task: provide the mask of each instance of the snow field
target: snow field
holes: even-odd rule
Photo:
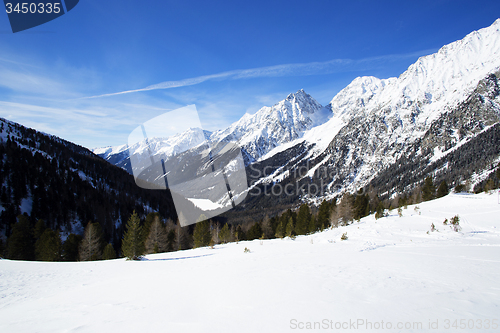
[[[144,261],[133,262],[120,259],[109,261],[66,263],[52,263],[0,260],[0,332],[124,332],[157,330],[161,332],[280,332],[307,331],[307,323],[323,325],[318,331],[333,331],[336,323],[366,323],[392,325],[392,332],[456,331],[445,327],[447,320],[473,320],[474,327],[466,332],[485,331],[476,327],[486,320],[499,320],[500,290],[500,205],[496,194],[452,195],[420,204],[420,213],[411,206],[403,210],[403,218],[394,209],[388,217],[375,220],[372,215],[350,225],[295,239],[256,240],[164,254],[148,255]],[[456,233],[442,222],[458,214],[462,231]],[[341,331],[385,331],[364,326],[351,326]],[[409,329],[394,329],[398,323],[422,323]],[[438,322],[439,330],[429,328],[429,321]],[[342,233],[347,233],[348,240],[340,241]],[[432,222],[439,231],[430,232]],[[243,253],[246,246],[252,252]]]

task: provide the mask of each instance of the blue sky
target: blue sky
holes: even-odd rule
[[[420,56],[427,55],[475,30],[491,25],[500,15],[500,1],[461,1],[457,0],[409,1],[250,1],[82,0],[72,11],[55,20],[29,30],[12,34],[6,14],[0,16],[0,116],[90,148],[124,144],[131,131],[140,124],[167,111],[191,104],[197,105],[202,125],[209,130],[222,129],[238,119],[246,112],[253,113],[265,105],[269,106],[283,99],[290,93],[303,89],[324,105],[357,76],[371,75],[383,78],[399,75]],[[151,86],[164,89],[142,90]],[[119,94],[115,93],[134,90],[140,91]]]

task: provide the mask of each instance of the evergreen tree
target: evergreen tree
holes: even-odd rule
[[[144,221],[144,223],[142,227],[143,239],[144,243],[146,243],[146,241],[150,233],[150,229],[156,219],[160,220],[160,214],[157,212],[152,212],[147,215]]]
[[[286,226],[286,229],[285,233],[287,237],[292,237],[293,233],[294,235],[294,230],[293,219],[294,218],[290,217]]]
[[[433,199],[435,195],[435,187],[433,183],[433,180],[431,176],[429,176],[424,180],[424,184],[422,187],[422,200],[424,201],[428,201]]]
[[[331,209],[330,210],[330,205],[327,200],[323,200],[319,207],[317,219],[317,224],[319,229],[322,230],[326,228],[329,224],[330,213]]]
[[[102,245],[102,232],[99,224],[89,222],[86,227],[84,231],[84,235],[79,248],[79,255],[80,261],[87,261],[96,260],[100,259],[101,255]]]
[[[77,261],[78,257],[79,245],[82,239],[83,238],[79,235],[73,234],[69,234],[62,246],[62,257],[64,261]]]
[[[182,227],[179,220],[178,219],[175,229],[175,236],[174,249],[175,251],[187,249],[189,247],[188,245],[189,241],[188,238],[189,236],[187,231],[188,227]]]
[[[308,231],[311,215],[310,210],[308,205],[304,203],[300,206],[299,211],[297,216],[297,220],[295,228],[295,233],[298,235],[303,235],[307,233]]]
[[[210,227],[210,223],[206,218],[204,215],[201,215],[198,222],[196,223],[195,228],[193,234],[194,246],[195,248],[207,246],[210,244],[211,236]]]
[[[236,228],[235,237],[236,237],[236,241],[241,241],[246,240],[246,234],[240,225]]]
[[[454,190],[456,194],[457,193],[465,192],[465,185],[459,183],[459,184],[456,185]]]
[[[167,234],[167,246],[166,251],[169,252],[174,251],[175,247],[175,240],[176,236],[175,229],[170,229]]]
[[[0,238],[0,258],[4,258],[4,254],[5,250],[4,243],[2,238]]]
[[[315,216],[311,216],[308,228],[308,233],[312,234],[313,233],[317,231],[318,229],[316,221],[316,217]]]
[[[258,239],[262,236],[263,232],[259,222],[255,223],[249,228],[249,229],[246,235],[247,236],[246,239],[249,240]]]
[[[228,243],[230,240],[230,232],[228,224],[224,224],[224,225],[221,230],[219,234],[221,242],[224,243]]]
[[[278,225],[276,229],[275,237],[278,238],[283,238],[285,234],[284,225],[283,227],[283,222],[280,218]]]
[[[116,252],[114,249],[113,245],[110,243],[109,243],[105,246],[102,257],[103,260],[107,260],[116,259]]]
[[[35,256],[36,260],[45,261],[59,261],[61,258],[61,249],[62,245],[59,233],[54,231],[50,229],[46,229],[35,243]]]
[[[487,180],[485,186],[484,185],[484,190],[487,194],[488,193],[495,188],[493,178],[492,180],[491,178]]]
[[[271,221],[268,216],[266,214],[261,224],[262,233],[263,233],[265,239],[268,239],[273,238],[274,235],[273,230],[271,225]]]
[[[18,221],[14,225],[12,229],[12,233],[8,239],[8,246],[7,256],[9,259],[20,260],[34,260],[34,241],[31,227],[28,218],[24,215],[19,215],[17,219]]]
[[[167,251],[167,233],[164,224],[160,220],[159,215],[155,215],[152,223],[149,228],[149,234],[146,240],[145,245],[146,254],[155,253],[161,253]]]
[[[437,191],[437,198],[443,197],[447,195],[448,195],[449,191],[448,190],[448,186],[445,180],[440,183],[440,184]]]
[[[45,223],[44,220],[40,219],[39,219],[35,225],[33,234],[35,239],[39,239],[43,233],[46,229]]]
[[[353,218],[357,220],[358,220],[367,215],[366,212],[368,207],[369,210],[369,200],[367,195],[362,194],[362,190],[359,190],[359,191],[354,201],[353,214]]]
[[[383,203],[379,201],[377,208],[376,207],[375,219],[379,219],[379,218],[383,217],[385,208],[384,209]]]
[[[139,260],[143,255],[145,250],[144,245],[142,233],[142,228],[140,224],[140,220],[135,210],[130,217],[127,223],[127,229],[123,237],[122,246],[122,254],[130,260]]]

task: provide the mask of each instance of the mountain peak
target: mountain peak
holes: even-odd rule
[[[328,120],[330,113],[325,111],[324,107],[302,89],[295,93],[291,93],[283,100],[275,104],[271,107],[263,107],[253,115],[245,115],[239,120],[231,125],[226,130],[214,132],[211,138],[212,141],[220,141],[226,139],[234,140],[238,141],[241,146],[252,158],[257,159],[281,144],[289,142],[302,137],[304,132]]]
[[[290,101],[294,99],[313,98],[302,89],[300,89],[295,93],[291,93],[287,96],[285,100],[289,100]]]
[[[336,114],[342,115],[348,118],[361,112],[379,110],[383,108],[387,111],[398,112],[401,116],[405,115],[415,120],[412,115],[418,115],[424,125],[429,117],[433,118],[442,112],[446,106],[463,100],[481,79],[498,68],[500,56],[500,19],[497,19],[491,26],[472,32],[462,39],[443,46],[437,53],[421,57],[397,78],[381,79],[373,77],[359,77],[354,80],[334,97],[329,105],[330,109]]]

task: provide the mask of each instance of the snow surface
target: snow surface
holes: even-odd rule
[[[208,199],[186,198],[190,201],[196,206],[201,209],[204,210],[214,210],[219,208],[223,208],[224,206],[217,203],[215,203]]]
[[[377,220],[369,216],[349,226],[291,239],[242,242],[164,254],[148,255],[144,261],[133,262],[120,259],[109,261],[69,263],[52,263],[0,260],[0,332],[11,332],[285,332],[294,331],[293,323],[321,322],[346,323],[362,320],[387,325],[422,323],[422,328],[366,330],[364,326],[357,326],[358,330],[400,332],[456,331],[445,329],[446,320],[473,320],[473,325],[485,320],[499,319],[500,293],[500,205],[496,194],[465,195],[453,194],[440,199],[419,204],[419,211],[410,206],[404,210],[401,219],[394,210],[388,217]],[[462,232],[455,232],[441,222],[458,214]],[[429,329],[428,324],[437,320],[439,329]],[[346,232],[349,240],[341,241],[340,236]],[[461,331],[474,332],[485,331],[475,328]],[[439,231],[429,231],[432,222]],[[243,253],[246,246],[251,253]]]

